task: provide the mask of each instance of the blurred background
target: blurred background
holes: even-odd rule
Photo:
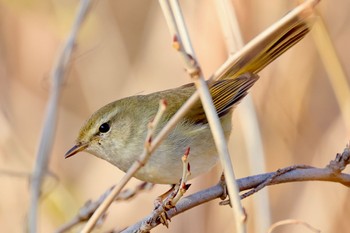
[[[145,0],[141,1],[100,0],[94,2],[78,38],[70,67],[67,71],[59,111],[59,118],[55,140],[49,166],[51,173],[45,179],[40,207],[39,232],[51,232],[75,216],[80,207],[89,199],[95,200],[106,190],[120,179],[123,173],[108,163],[84,152],[65,161],[64,154],[72,146],[82,124],[95,110],[109,102],[128,96],[172,88],[190,82],[178,55],[171,46],[172,39],[168,31],[158,1]],[[1,232],[25,232],[29,202],[29,185],[50,89],[50,71],[64,41],[68,34],[74,18],[78,1],[64,0],[0,0],[0,197],[0,220]],[[322,62],[313,37],[309,34],[305,39],[270,65],[260,73],[261,78],[250,92],[256,108],[266,160],[266,171],[274,171],[280,168],[296,164],[306,164],[323,168],[349,141],[349,120],[342,114],[328,75]],[[306,182],[279,185],[268,187],[269,207],[263,216],[255,215],[254,196],[243,201],[248,217],[248,232],[266,232],[267,228],[256,223],[256,219],[265,219],[270,212],[271,223],[290,218],[302,220],[325,232],[350,232],[348,217],[350,213],[349,190],[340,184],[321,182]],[[200,1],[180,1],[197,56],[207,78],[226,60],[227,54],[215,1],[204,0]],[[169,229],[159,225],[153,232],[233,232],[232,213],[228,206],[218,206],[218,199],[173,218]],[[235,0],[234,3],[245,42],[251,39],[296,6],[297,1],[283,1]],[[321,2],[317,8],[325,23],[341,63],[348,75],[350,67],[346,64],[350,57],[350,2],[346,0]],[[151,191],[140,194],[130,201],[114,204],[110,208],[105,222],[94,232],[105,232],[112,229],[121,229],[139,220],[152,211],[154,199],[169,188],[160,184]],[[254,148],[254,142],[245,142],[240,122],[245,120],[244,114],[235,114],[233,121],[234,129],[229,145],[237,178],[253,175],[246,154],[246,146]],[[218,166],[212,172],[194,180],[188,194],[216,184],[222,169]],[[283,226],[274,232],[308,232],[303,226]],[[134,187],[140,181],[132,180],[128,187]],[[76,232],[81,228],[77,227],[71,232]]]

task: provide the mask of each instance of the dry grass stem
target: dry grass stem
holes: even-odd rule
[[[265,172],[265,155],[257,113],[251,96],[248,94],[240,105],[240,110],[235,113],[239,114],[240,124],[242,128],[241,132],[242,132],[244,139],[246,152],[247,151],[250,174],[260,174]],[[218,16],[220,20],[222,30],[225,36],[226,47],[229,55],[232,55],[244,46],[243,38],[233,3],[228,0],[216,0],[216,5],[218,9]],[[255,206],[254,211],[250,216],[251,219],[254,219],[255,223],[254,225],[259,226],[259,230],[267,229],[271,224],[270,205],[269,203],[268,190],[264,189],[260,194],[254,197],[253,201]]]
[[[56,130],[58,111],[58,107],[64,75],[70,61],[74,48],[76,38],[90,7],[90,0],[81,0],[78,11],[69,36],[63,47],[62,51],[53,67],[51,76],[52,80],[52,85],[44,122],[36,157],[36,160],[31,180],[31,194],[29,211],[28,216],[28,231],[32,233],[37,233],[37,226],[38,208],[42,182],[45,175],[47,173],[49,160]]]
[[[319,16],[317,21],[315,22],[314,29],[312,32],[312,36],[318,51],[323,62],[323,64],[327,72],[328,76],[330,82],[340,109],[347,131],[350,132],[350,85],[347,80],[347,76],[342,66],[331,39],[321,16]]]
[[[227,182],[228,192],[230,199],[233,204],[233,213],[235,217],[236,227],[237,232],[246,232],[244,219],[246,218],[240,201],[238,190],[230,156],[228,150],[224,133],[218,116],[216,112],[208,86],[204,78],[194,52],[187,30],[178,1],[174,0],[175,1],[160,0],[161,5],[171,34],[176,38],[177,50],[183,60],[186,69],[193,81],[199,94],[217,149],[220,158],[221,164],[224,170],[225,178]]]

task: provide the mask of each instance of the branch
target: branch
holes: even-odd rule
[[[277,184],[294,182],[313,181],[325,181],[339,183],[347,187],[350,187],[350,174],[342,173],[342,172],[350,162],[350,142],[341,154],[337,154],[335,159],[330,162],[325,168],[317,168],[305,165],[296,165],[280,169],[275,172],[266,173],[242,178],[237,180],[240,192],[247,190],[255,190],[255,193],[260,190],[259,186],[264,185],[264,187]],[[174,209],[169,210],[166,214],[170,219],[175,216],[190,209],[215,199],[225,197],[226,195],[226,191],[224,186],[221,181],[220,183],[204,190],[183,198],[178,202]],[[61,227],[56,233],[64,232],[73,226],[83,221],[86,221],[95,210],[94,206],[98,206],[110,192],[110,188],[106,193],[102,195],[98,201],[92,202],[88,202],[86,206],[82,207],[77,216],[73,218],[70,222]],[[123,233],[134,232],[138,232],[142,226],[147,224],[148,230],[150,230],[160,224],[160,222],[147,222],[158,213],[152,212],[152,213],[138,222],[122,231]],[[143,189],[144,184],[142,184],[135,190]],[[244,193],[241,197],[243,198],[248,197]],[[89,215],[88,217],[84,218],[85,215]],[[112,232],[120,232],[116,230]]]
[[[56,233],[61,233],[65,232],[69,230],[75,226],[88,220],[93,214],[96,210],[106,198],[114,187],[115,186],[112,186],[95,201],[88,200],[84,205],[85,206],[81,207],[76,216],[75,216],[68,222],[59,227],[55,232]],[[138,185],[134,188],[132,189],[128,189],[124,190],[116,197],[115,201],[129,200],[142,191],[146,191],[152,189],[154,186],[154,184],[146,182],[142,182],[142,183]]]
[[[42,181],[43,181],[43,176],[47,173],[50,154],[55,134],[57,120],[59,99],[60,97],[62,84],[65,72],[67,70],[74,47],[76,38],[89,9],[90,4],[90,0],[82,0],[80,3],[79,9],[70,34],[56,63],[53,68],[51,76],[52,80],[52,85],[49,100],[47,106],[44,124],[43,125],[34,168],[33,171],[30,188],[31,190],[30,204],[28,216],[28,231],[32,233],[37,233],[37,222],[39,198],[40,198]]]
[[[251,176],[236,180],[240,191],[254,189],[264,182],[265,186],[270,185],[274,185],[284,183],[310,181],[326,181],[338,183],[350,188],[350,174],[344,173],[341,172],[350,161],[350,145],[347,145],[342,154],[337,154],[336,159],[332,161],[324,168],[316,168],[304,165],[300,165],[284,168],[274,172]],[[222,184],[218,184],[205,190],[196,193],[181,199],[174,209],[169,210],[166,214],[170,219],[175,216],[190,209],[207,202],[221,197],[225,195],[225,190]],[[122,231],[122,233],[137,232],[144,223],[149,220],[153,213],[138,222]],[[158,221],[146,223],[153,228],[160,224]],[[288,170],[288,172],[281,174],[279,174],[281,170]],[[266,180],[270,180],[267,184]],[[294,167],[296,169],[290,169]]]

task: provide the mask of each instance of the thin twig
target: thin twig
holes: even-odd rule
[[[100,218],[106,211],[111,204],[115,199],[122,189],[133,176],[148,160],[151,155],[152,151],[150,150],[152,143],[152,139],[155,132],[155,128],[156,128],[162,116],[166,109],[166,105],[167,105],[165,100],[161,100],[159,106],[158,112],[156,114],[153,121],[149,123],[148,131],[146,136],[144,149],[138,160],[134,162],[116,186],[112,189],[110,193],[106,198],[96,210],[84,227],[81,232],[84,233],[90,232]]]
[[[188,178],[191,174],[190,169],[190,164],[188,160],[189,152],[190,152],[190,148],[188,148],[182,157],[183,171],[183,172],[180,184],[178,189],[173,198],[170,199],[170,204],[171,206],[175,206],[179,200],[183,197],[184,194],[188,189],[190,185],[187,185]]]
[[[90,218],[95,211],[101,204],[104,201],[111,191],[113,187],[110,187],[106,192],[101,195],[97,201],[92,201],[90,200],[85,203],[83,207],[80,208],[77,215],[68,222],[59,227],[55,232],[56,233],[62,233],[67,231],[78,224],[86,221]]]
[[[237,232],[245,232],[245,215],[241,204],[235,177],[230,156],[228,150],[224,133],[218,116],[207,84],[202,73],[190,40],[180,7],[177,0],[167,1],[169,0],[160,0],[161,6],[169,27],[170,32],[174,37],[175,42],[177,46],[176,47],[184,62],[187,71],[191,77],[198,91],[213,137],[224,172],[226,181],[227,181],[228,193],[233,204],[233,212],[235,219]]]
[[[52,78],[52,85],[49,100],[47,106],[45,120],[42,129],[40,140],[36,157],[36,162],[33,171],[30,190],[31,188],[30,206],[28,216],[28,230],[32,233],[37,233],[37,227],[38,207],[41,191],[41,187],[44,175],[46,174],[49,161],[50,152],[51,152],[54,139],[58,112],[58,104],[61,92],[62,82],[74,48],[76,38],[89,9],[90,4],[90,0],[82,0],[80,3],[77,15],[72,27],[70,34],[56,63],[53,68],[51,76]]]
[[[92,200],[87,201],[84,206],[80,208],[77,215],[75,216],[69,221],[58,228],[55,232],[56,233],[61,233],[65,232],[69,230],[73,227],[79,224],[88,220],[96,210],[109,194],[114,186],[112,186],[95,201],[90,201]],[[115,201],[123,201],[128,200],[134,197],[134,196],[142,191],[146,191],[152,189],[154,186],[154,184],[146,182],[142,182],[142,183],[133,188],[128,189],[124,190],[116,197]]]
[[[270,177],[256,187],[245,193],[241,195],[241,199],[247,198],[247,197],[252,195],[257,192],[261,190],[265,187],[269,185],[271,183],[278,177],[293,170],[299,169],[303,169],[312,168],[311,166],[303,165],[295,165],[281,169],[278,169],[274,174],[274,175]]]
[[[241,132],[244,138],[244,143],[247,154],[247,158],[249,165],[250,174],[259,174],[265,172],[265,157],[262,139],[256,110],[250,94],[248,94],[240,105],[239,111],[235,114],[239,114],[240,124],[242,128]],[[232,55],[244,46],[244,42],[234,6],[232,1],[228,0],[216,0],[216,5],[218,9],[218,14],[223,32],[225,36],[226,47],[229,55]],[[254,207],[253,216],[251,214],[250,217],[258,227],[257,232],[261,232],[268,228],[271,224],[270,207],[268,193],[268,189],[265,189],[258,195],[253,198]]]
[[[341,173],[350,162],[350,142],[349,142],[344,150],[341,154],[339,153],[337,154],[335,159],[331,161],[330,162],[327,166],[327,168],[331,169],[333,173]]]
[[[155,184],[147,182],[142,182],[142,183],[131,189],[132,188],[124,190],[117,196],[116,201],[123,201],[128,200],[134,197],[135,197],[135,195],[140,193],[142,191],[146,191],[151,190],[154,186]]]

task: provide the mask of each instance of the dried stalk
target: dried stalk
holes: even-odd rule
[[[237,232],[246,232],[245,225],[245,214],[241,204],[238,190],[230,156],[229,154],[225,136],[211,96],[206,82],[202,73],[190,40],[180,7],[177,0],[159,0],[168,25],[171,35],[174,36],[177,50],[184,62],[185,68],[191,77],[198,91],[214,140],[224,172],[226,181],[227,181],[228,193],[233,204],[233,213],[235,217],[236,224],[235,224]]]
[[[265,172],[265,157],[263,144],[256,110],[251,96],[248,94],[240,105],[239,111],[238,112],[241,126],[242,130],[241,130],[245,140],[245,148],[247,152],[247,157],[249,165],[250,174],[259,174]],[[234,7],[232,1],[226,0],[216,0],[216,4],[218,9],[218,16],[220,19],[222,30],[225,36],[226,47],[229,55],[233,54],[244,46],[243,38]],[[261,193],[253,198],[254,207],[253,216],[250,216],[258,227],[257,231],[264,232],[271,224],[270,207],[268,194],[268,190],[264,189]]]
[[[88,12],[90,5],[90,0],[81,0],[76,18],[73,24],[71,32],[56,63],[53,68],[51,76],[52,80],[52,86],[46,112],[45,120],[43,126],[37,153],[36,160],[32,175],[30,189],[31,189],[30,206],[28,216],[28,231],[31,233],[36,233],[37,231],[38,208],[41,191],[41,187],[44,176],[47,172],[50,155],[54,139],[57,120],[59,99],[60,97],[62,84],[65,72],[67,70],[74,47],[76,38],[83,22]]]

